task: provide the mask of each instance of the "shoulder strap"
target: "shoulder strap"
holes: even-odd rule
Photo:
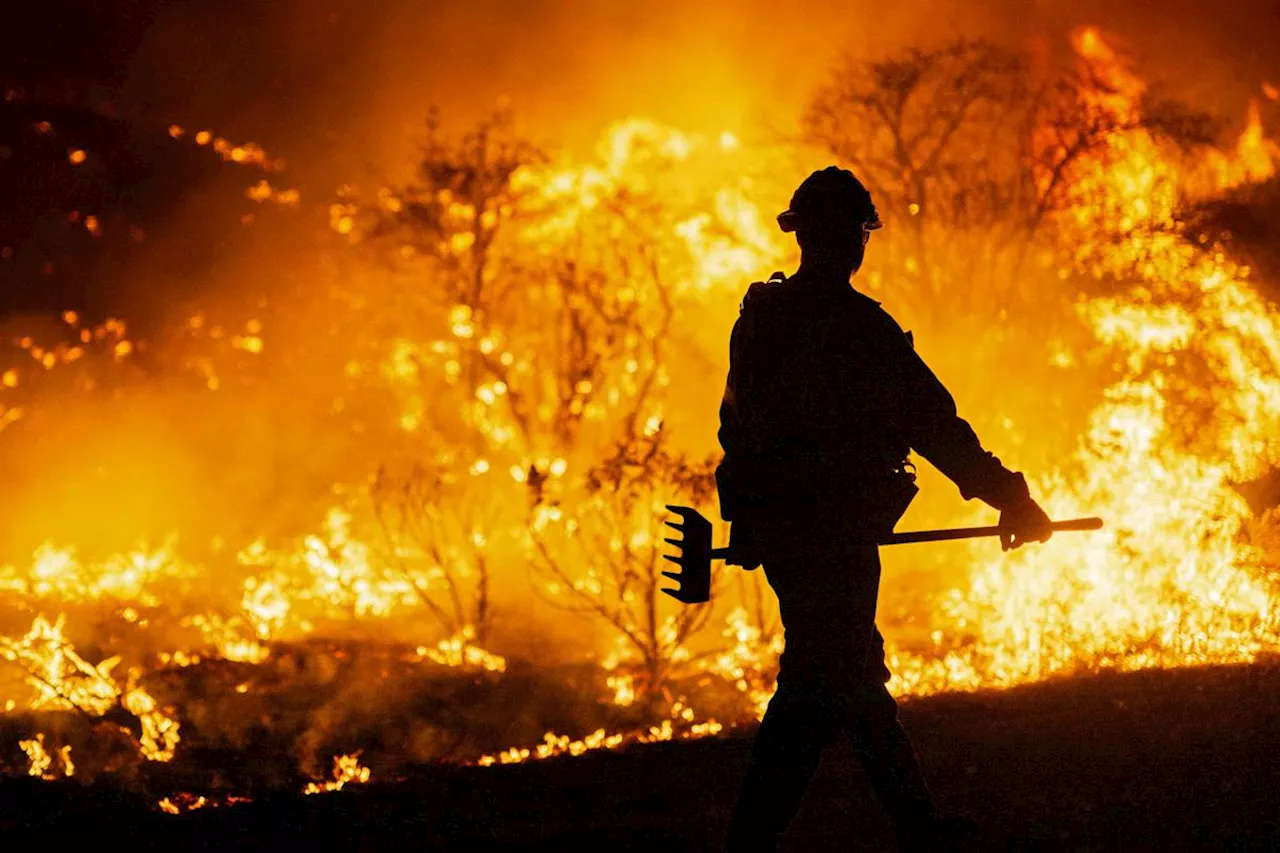
[[[753,304],[757,303],[779,285],[785,283],[787,279],[784,273],[780,271],[774,271],[767,281],[758,281],[751,283],[740,305],[740,312],[744,312],[749,302]]]

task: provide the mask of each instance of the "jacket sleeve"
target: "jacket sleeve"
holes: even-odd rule
[[[886,412],[911,447],[957,485],[966,500],[976,497],[1000,511],[1030,498],[1024,475],[1009,470],[990,452],[984,449],[970,424],[958,416],[956,404],[951,394],[916,352],[910,338],[888,314],[877,308],[878,317],[873,332],[881,363],[886,368],[883,389]]]

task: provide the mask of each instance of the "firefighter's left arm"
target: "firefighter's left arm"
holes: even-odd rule
[[[722,518],[726,521],[733,521],[739,499],[732,475],[735,459],[743,453],[743,427],[735,371],[741,339],[741,317],[734,324],[730,339],[730,364],[719,409],[720,426],[717,434],[724,456],[716,470],[716,480]]]
[[[1052,534],[1051,520],[1031,496],[1024,476],[1007,468],[990,452],[984,449],[972,427],[958,415],[953,397],[915,351],[911,339],[885,314],[896,333],[885,335],[883,356],[892,380],[885,384],[890,407],[910,446],[957,484],[966,499],[976,497],[1000,511],[1001,543],[1005,551],[1031,541],[1046,541]]]
[[[1002,511],[1031,501],[1024,476],[1005,467],[995,455],[985,449],[969,423],[959,416],[954,398],[915,350],[910,337],[883,311],[875,335],[880,362],[887,369],[882,391],[887,414],[900,430],[910,446],[956,484],[966,500],[975,497]]]
[[[747,339],[764,292],[783,276],[776,272],[769,282],[755,282],[748,288],[730,336],[730,364],[720,408],[720,425],[718,437],[725,455],[716,470],[717,489],[722,519],[731,523],[729,549],[726,564],[741,566],[750,572],[762,563],[756,541],[757,523],[751,516],[754,475],[752,469],[758,449],[752,434],[749,411],[752,390],[750,386],[753,370],[747,359]]]

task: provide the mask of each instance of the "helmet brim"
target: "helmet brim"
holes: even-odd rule
[[[785,233],[793,232],[797,229],[799,216],[795,212],[789,209],[777,215],[777,221],[781,230]]]
[[[777,215],[777,221],[781,230],[785,233],[795,232],[802,223],[802,216],[796,211],[789,209]],[[869,231],[877,230],[883,227],[883,223],[877,215],[873,218],[862,222],[862,227]]]

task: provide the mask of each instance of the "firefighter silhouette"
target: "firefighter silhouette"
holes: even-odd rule
[[[720,412],[723,459],[716,472],[722,517],[731,523],[728,562],[751,570],[761,565],[778,598],[785,636],[777,689],[759,729],[734,811],[729,840],[730,851],[772,850],[797,812],[825,745],[842,732],[848,736],[894,826],[900,851],[942,850],[972,826],[966,819],[940,817],[889,692],[882,637],[874,624],[881,567],[875,538],[892,528],[917,490],[907,453],[915,451],[956,483],[965,499],[977,497],[1001,512],[1002,544],[1006,549],[1050,537],[1049,519],[1030,496],[1025,480],[984,449],[969,424],[958,416],[953,398],[916,353],[911,338],[876,302],[852,288],[849,278],[860,268],[870,235],[882,225],[867,189],[851,172],[833,166],[813,173],[800,186],[778,220],[783,231],[795,233],[802,253],[799,268],[789,279],[778,273],[749,287],[731,335],[729,372]]]

